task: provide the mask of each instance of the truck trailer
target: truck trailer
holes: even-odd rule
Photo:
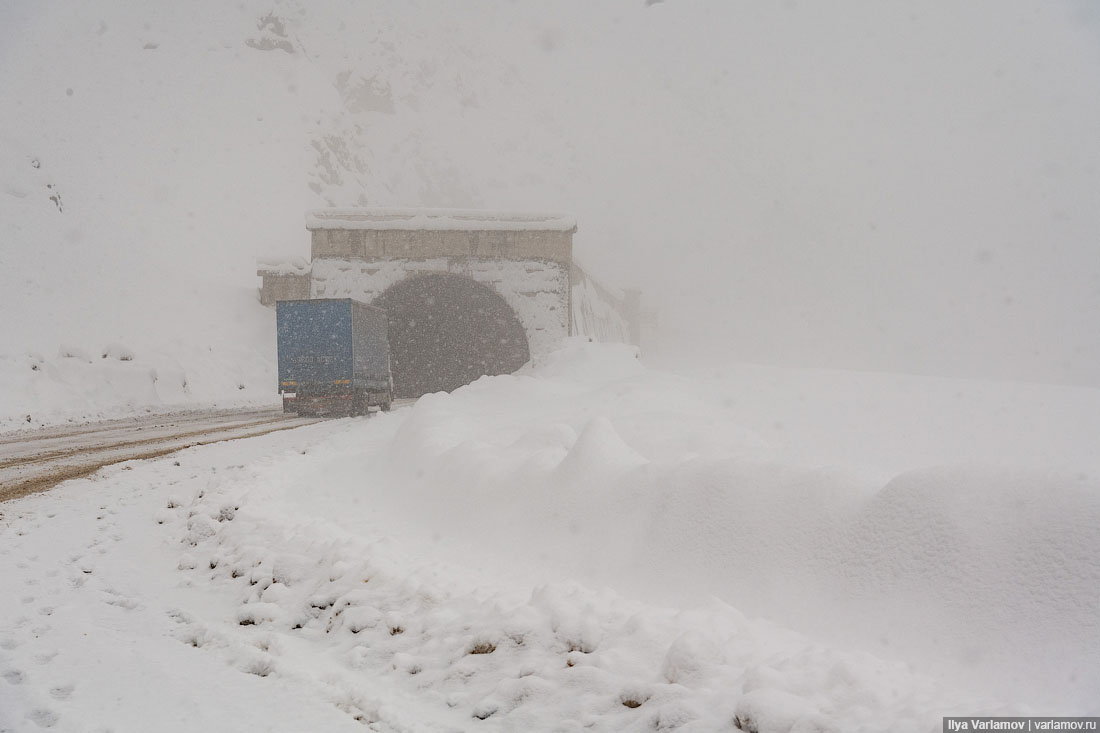
[[[390,409],[393,395],[387,315],[384,310],[347,298],[333,299],[283,300],[276,303],[279,391],[283,398],[284,412],[295,412],[302,415],[363,415],[375,404],[385,411]]]

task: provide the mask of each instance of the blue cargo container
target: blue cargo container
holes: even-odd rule
[[[301,414],[365,414],[372,404],[389,410],[393,397],[387,315],[384,310],[350,299],[279,300],[276,305],[277,317],[279,392],[284,396],[284,410]]]

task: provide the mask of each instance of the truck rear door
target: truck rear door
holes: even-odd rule
[[[352,372],[351,304],[349,300],[315,300],[283,301],[277,302],[277,324],[280,392],[299,392],[303,390],[340,391],[340,387],[349,388]]]

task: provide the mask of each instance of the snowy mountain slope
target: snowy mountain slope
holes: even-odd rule
[[[19,387],[2,413],[9,426],[31,414],[31,424],[75,415],[92,416],[150,403],[270,401],[273,365],[270,315],[245,301],[255,284],[257,255],[307,252],[302,213],[317,206],[380,203],[546,208],[560,199],[515,189],[513,177],[542,170],[564,187],[559,136],[537,130],[550,123],[522,100],[535,92],[498,64],[503,52],[473,55],[435,10],[411,5],[349,12],[341,3],[309,8],[209,5],[204,12],[125,3],[71,8],[23,7],[12,12],[10,62],[0,73],[13,101],[4,107],[2,218],[6,229],[2,264],[6,378]],[[114,342],[134,353],[137,390],[114,395],[110,370],[84,369],[85,395],[73,395],[56,371],[73,371],[60,352],[99,353]],[[479,96],[523,110],[519,119],[477,109]],[[167,388],[141,376],[166,371],[183,374]],[[51,367],[27,374],[28,356]],[[453,20],[477,28],[477,21],[457,12]],[[57,390],[65,396],[42,402],[44,393]],[[452,57],[467,61],[455,69],[444,62]]]
[[[23,372],[28,350],[54,362],[61,347],[95,353],[115,342],[130,348],[142,369],[188,371],[190,394],[157,393],[155,403],[269,400],[271,340],[268,314],[246,303],[258,255],[307,253],[301,212],[324,205],[474,206],[568,211],[578,218],[577,253],[612,286],[642,286],[662,328],[650,334],[649,355],[679,362],[694,356],[1094,384],[1100,358],[1094,338],[1096,187],[1095,27],[1071,5],[1004,3],[918,10],[855,2],[834,12],[792,5],[753,9],[732,4],[611,2],[540,5],[487,0],[472,7],[433,2],[201,3],[184,7],[123,1],[87,4],[9,3],[3,10],[0,75],[0,286],[6,383],[42,393]],[[57,420],[68,401],[41,405],[5,395],[5,415]],[[75,410],[87,415],[119,408],[105,396]]]

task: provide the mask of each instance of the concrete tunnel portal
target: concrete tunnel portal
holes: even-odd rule
[[[529,361],[548,355],[573,333],[588,333],[602,340],[626,340],[627,336],[614,293],[587,275],[573,259],[573,236],[577,229],[575,219],[562,213],[421,208],[361,207],[320,209],[306,213],[306,227],[310,234],[310,258],[272,258],[258,262],[257,274],[263,278],[259,301],[272,307],[280,300],[349,298],[388,310],[395,396],[408,398],[435,391],[451,391],[482,376],[513,372]]]
[[[396,283],[381,293],[372,303],[388,312],[392,372],[395,397],[418,397],[427,393],[453,390],[482,376],[512,373],[529,361],[530,351],[527,336],[522,323],[503,297],[489,287],[470,278],[450,273],[428,273],[414,275]]]

